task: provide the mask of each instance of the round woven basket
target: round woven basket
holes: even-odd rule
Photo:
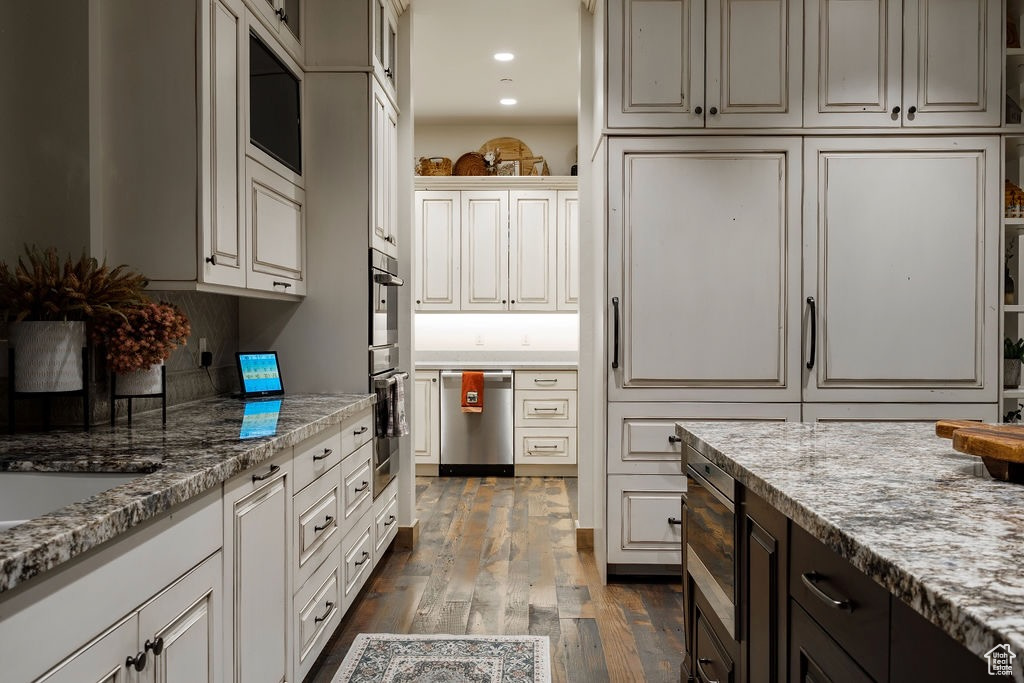
[[[420,157],[416,166],[415,171],[416,175],[421,176],[448,176],[452,175],[452,162],[449,158],[443,157]]]
[[[455,163],[453,169],[453,175],[458,176],[476,176],[487,175],[487,166],[485,161],[483,155],[477,152],[470,152],[462,155]]]

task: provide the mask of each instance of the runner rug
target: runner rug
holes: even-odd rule
[[[548,636],[483,636],[358,634],[332,683],[501,683],[551,683]]]

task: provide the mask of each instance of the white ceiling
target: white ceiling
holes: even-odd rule
[[[417,123],[514,121],[522,123],[572,123],[577,119],[579,46],[579,12],[583,11],[578,0],[414,0],[410,5],[413,38],[412,71],[413,106]],[[502,63],[492,59],[496,52],[510,52],[516,55],[514,61]],[[498,103],[501,97],[515,97],[519,104],[506,107]],[[500,78],[512,78],[512,83],[501,83]]]

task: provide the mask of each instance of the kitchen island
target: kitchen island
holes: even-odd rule
[[[684,445],[704,456],[736,480],[739,490],[751,493],[790,521],[791,558],[795,558],[796,541],[807,534],[892,595],[893,615],[906,606],[978,657],[977,672],[985,675],[985,654],[1001,644],[1013,652],[1013,680],[1024,680],[1021,666],[1024,650],[1024,486],[991,479],[978,458],[953,451],[951,441],[937,437],[932,423],[786,424],[689,422],[676,424]],[[789,575],[789,591],[803,590],[797,573]],[[892,657],[914,655],[892,646]]]

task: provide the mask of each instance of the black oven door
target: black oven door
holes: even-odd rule
[[[687,572],[706,599],[710,602],[716,615],[731,635],[735,638],[736,558],[735,508],[732,502],[689,464],[686,469],[686,501],[684,507],[685,568]]]

